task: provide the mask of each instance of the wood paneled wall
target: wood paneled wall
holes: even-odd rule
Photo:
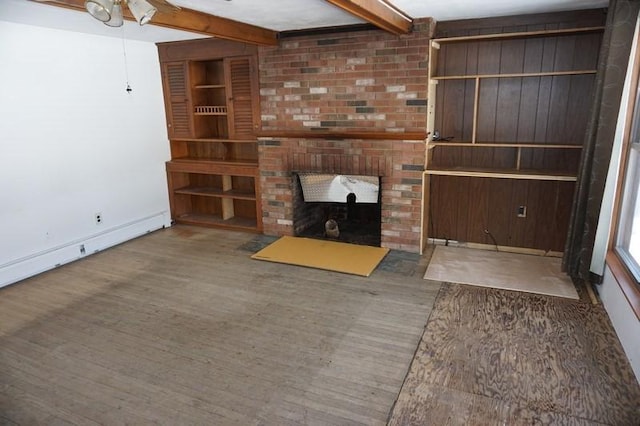
[[[558,251],[563,251],[574,188],[573,182],[434,176],[430,179],[430,202],[429,237],[489,244],[494,242],[485,230],[489,231],[500,245]],[[476,142],[530,143],[582,145],[592,100],[595,74],[552,76],[500,78],[480,79]],[[576,34],[493,41],[471,41],[442,45],[438,57],[436,76],[554,72],[596,69],[602,36],[602,31]],[[579,13],[565,13],[514,18],[461,21],[437,24],[436,37],[442,37],[599,26],[604,25],[605,15],[601,9]],[[460,80],[439,80],[437,88],[435,126],[442,138],[451,138],[451,142],[468,142],[472,140],[475,89],[475,79]],[[514,170],[517,160],[517,149],[504,148],[438,147],[434,148],[430,164],[435,167],[473,169]],[[579,165],[580,149],[521,149],[520,169],[575,175]],[[527,217],[517,217],[518,206],[527,206]]]
[[[574,182],[521,180],[443,176],[431,176],[431,213],[430,234],[438,238],[489,244],[493,244],[493,240],[485,231],[489,232],[500,246],[520,247],[556,251],[563,251],[574,188]],[[526,206],[526,217],[522,218],[517,216],[519,206]]]

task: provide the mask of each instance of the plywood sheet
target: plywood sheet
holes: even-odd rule
[[[470,286],[444,284],[428,321],[424,334],[387,426],[425,425],[454,425],[475,426],[498,425],[637,425],[640,418],[640,390],[629,362],[603,307],[586,302],[525,293]]]
[[[369,276],[384,257],[390,249],[384,248],[351,244],[324,240],[285,236],[251,256],[253,259],[290,264],[334,271],[363,276]]]
[[[436,246],[433,255],[424,277],[430,280],[497,288],[563,297],[574,299],[579,299],[576,289],[569,277],[561,271],[561,258],[549,257],[444,246]]]

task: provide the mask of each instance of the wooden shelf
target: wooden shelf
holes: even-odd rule
[[[221,216],[207,214],[193,213],[189,213],[176,217],[175,221],[179,223],[202,226],[207,226],[219,228],[224,228],[241,230],[255,232],[259,232],[257,228],[257,221],[251,218],[235,217],[224,220]]]
[[[534,180],[557,181],[577,181],[576,176],[553,171],[531,170],[501,169],[465,169],[461,168],[449,169],[443,169],[433,168],[425,171],[425,173],[430,175],[453,176],[469,177],[490,178],[515,179]]]
[[[253,166],[257,167],[258,165],[257,161],[251,161],[239,159],[217,160],[204,159],[200,158],[188,157],[182,158],[175,158],[167,163],[180,164],[194,164],[199,163],[216,165],[215,164],[233,165],[242,166]]]
[[[573,28],[566,29],[544,30],[507,33],[499,33],[468,36],[463,36],[432,39],[432,45],[437,48],[438,44],[470,41],[493,40],[535,37],[548,36],[569,35],[581,33],[603,32],[605,28],[604,26],[597,26],[593,27]]]
[[[258,166],[257,162],[252,162],[237,160],[215,161],[190,158],[179,158],[166,162],[168,172],[196,173],[211,174],[223,174],[239,176],[250,176],[254,177],[259,175]]]
[[[556,144],[534,143],[529,143],[507,142],[504,143],[498,142],[439,142],[435,141],[428,144],[428,149],[432,149],[436,147],[453,147],[476,148],[515,148],[550,149],[582,149],[582,145],[574,144]]]
[[[225,191],[221,189],[208,187],[185,187],[173,191],[177,194],[222,198],[227,198],[248,200],[255,201],[256,199],[254,192],[246,192],[234,190],[229,190]]]
[[[499,74],[483,74],[442,76],[432,76],[430,80],[451,80],[474,79],[503,78],[516,78],[537,77],[560,76],[583,75],[597,74],[597,70],[572,70],[570,71],[560,71],[538,72],[509,73]]]
[[[194,88],[197,89],[224,89],[225,87],[225,85],[221,84],[205,84],[201,85],[195,85]]]
[[[252,144],[256,144],[258,139],[234,139],[212,138],[174,138],[170,141],[180,142],[184,142],[207,143],[228,143],[239,144],[243,143]]]
[[[324,131],[297,131],[278,130],[274,131],[262,131],[257,134],[258,137],[289,138],[322,139],[353,139],[376,140],[426,140],[427,134],[423,132],[340,132]]]

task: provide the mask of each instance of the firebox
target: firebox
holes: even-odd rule
[[[326,239],[350,243],[374,246],[381,246],[381,202],[380,177],[373,176],[308,173],[292,173],[293,205],[293,227],[294,235],[313,238]]]

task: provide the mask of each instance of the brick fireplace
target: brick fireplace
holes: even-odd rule
[[[423,141],[383,140],[340,140],[281,138],[261,138],[259,142],[259,158],[261,169],[261,182],[263,206],[263,228],[266,235],[294,235],[293,224],[293,173],[302,172],[380,176],[381,206],[381,246],[390,248],[419,253],[422,183],[422,166],[425,154]]]
[[[373,176],[380,178],[381,206],[381,246],[412,252],[420,252],[422,205],[422,173],[425,156],[424,134],[426,125],[428,46],[433,26],[430,19],[417,20],[411,34],[398,37],[376,29],[336,33],[304,35],[283,38],[278,47],[264,47],[260,49],[260,71],[262,135],[259,139],[259,157],[264,233],[270,235],[293,235],[293,177],[295,173],[320,173]]]

